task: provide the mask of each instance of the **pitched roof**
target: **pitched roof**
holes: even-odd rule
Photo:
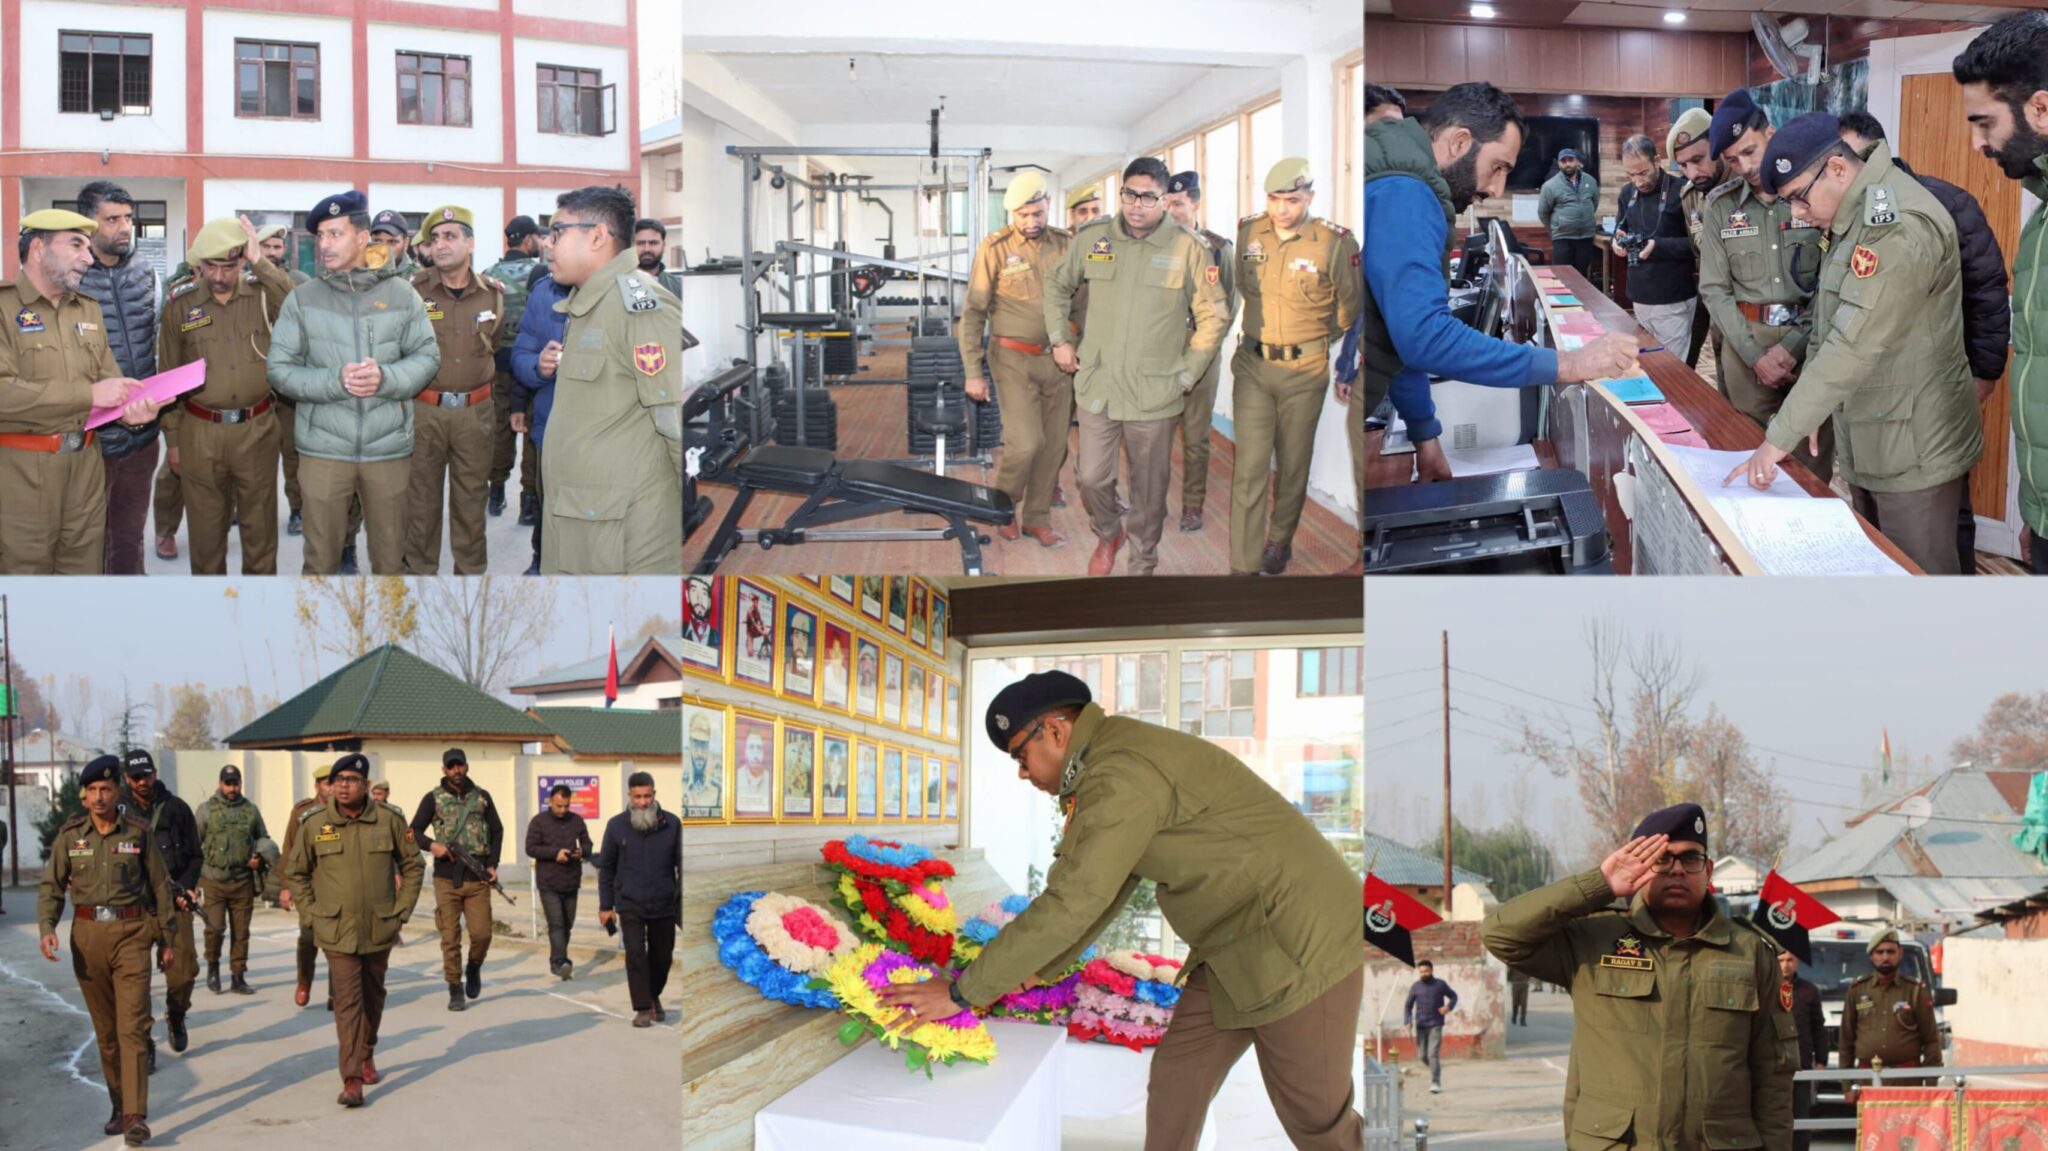
[[[1442,858],[1428,855],[1417,849],[1367,831],[1364,835],[1364,851],[1373,874],[1392,885],[1440,887],[1443,879]],[[1490,884],[1490,878],[1453,864],[1453,883]]]
[[[398,646],[389,643],[365,654],[225,738],[229,748],[288,747],[370,737],[456,737],[521,742],[544,740],[549,732],[530,716]]]
[[[681,665],[680,650],[681,636],[658,636],[644,642],[638,649],[624,652],[620,663],[621,684],[646,682],[652,679],[680,679]],[[610,656],[608,652],[582,661],[540,672],[530,680],[510,686],[510,691],[523,695],[541,695],[603,686]],[[648,674],[657,671],[665,673],[657,676]]]
[[[682,739],[679,711],[614,708],[535,707],[529,713],[549,729],[558,748],[578,759],[659,758],[680,759]]]

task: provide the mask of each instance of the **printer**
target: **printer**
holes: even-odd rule
[[[1613,574],[1611,547],[1603,512],[1586,476],[1570,468],[1461,478],[1439,483],[1369,489],[1364,516],[1365,574],[1419,573],[1438,574]]]

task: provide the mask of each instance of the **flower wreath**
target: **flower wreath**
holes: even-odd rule
[[[856,835],[843,840],[831,840],[823,846],[822,855],[827,865],[862,879],[885,885],[892,892],[923,885],[929,880],[951,878],[956,872],[950,863],[936,858],[927,849],[894,841],[874,840]]]
[[[903,1051],[908,1069],[924,1071],[930,1078],[934,1064],[950,1065],[961,1060],[988,1064],[996,1054],[996,1041],[973,1011],[963,1011],[943,1019],[923,1019],[907,1011],[890,1007],[881,1000],[878,992],[892,985],[920,982],[940,975],[934,967],[875,943],[867,943],[839,957],[820,980],[811,981],[813,988],[836,995],[843,1010],[852,1017],[839,1030],[839,1041],[852,1046],[863,1034],[871,1034],[894,1050]]]
[[[765,997],[801,1007],[837,1008],[840,1001],[830,992],[810,985],[839,958],[859,946],[858,938],[823,909],[802,899],[781,893],[741,892],[728,899],[714,914],[712,928],[721,962]]]
[[[882,885],[848,874],[840,875],[835,901],[857,917],[860,927],[874,939],[923,962],[945,967],[952,962],[956,937],[954,933],[955,915],[935,880],[931,885],[908,889],[901,898],[892,898]]]
[[[1075,1038],[1119,1044],[1135,1051],[1157,1045],[1164,1035],[1182,991],[1170,981],[1178,977],[1182,963],[1171,958],[1128,951],[1114,951],[1083,966],[1068,1029]]]
[[[1097,957],[1096,949],[1090,946],[1061,978],[1053,983],[1019,989],[1003,996],[985,1010],[986,1017],[1012,1019],[1046,1025],[1065,1026],[1069,1020],[1081,971],[1086,964]],[[955,945],[955,958],[971,964],[1004,928],[1029,906],[1031,897],[1012,895],[990,904],[963,926]]]

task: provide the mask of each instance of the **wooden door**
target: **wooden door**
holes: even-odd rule
[[[2021,227],[2021,185],[2005,177],[1997,165],[1972,147],[1959,87],[1949,73],[1901,75],[1900,139],[1896,143],[1897,152],[1916,172],[1943,179],[1970,192],[1981,205],[2002,252],[2010,275]],[[1983,409],[1984,455],[1970,477],[1970,504],[1979,517],[2003,522],[2006,514],[2011,441],[2008,383],[2003,375]]]

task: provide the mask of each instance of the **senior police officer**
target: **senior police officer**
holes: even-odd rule
[[[296,982],[293,1002],[301,1008],[308,1004],[315,972],[314,967],[318,954],[312,923],[310,903],[295,905],[289,884],[280,889],[279,906],[285,910],[296,910],[300,924],[296,945],[295,962]],[[311,772],[316,794],[294,804],[287,817],[286,831],[280,851],[280,864],[291,857],[300,828],[327,803],[332,793],[330,779],[331,765],[321,765]],[[328,1010],[333,1011],[332,973],[326,1004]]]
[[[191,807],[158,778],[152,755],[145,749],[131,748],[122,759],[126,787],[119,797],[123,813],[145,819],[161,850],[170,875],[178,931],[173,965],[167,973],[167,1033],[173,1052],[184,1052],[188,1039],[185,1018],[189,1010],[198,970],[197,941],[192,927],[202,863],[197,826]],[[152,1038],[149,1045],[151,1070],[155,1070],[155,1050]]]
[[[99,304],[78,290],[94,259],[88,238],[96,226],[93,220],[69,211],[49,209],[28,214],[19,221],[18,272],[13,282],[0,285],[0,491],[6,491],[11,514],[0,517],[0,574],[99,574],[104,568],[107,500],[105,467],[93,433],[84,427],[94,409],[122,408],[121,422],[140,428],[155,420],[159,406],[144,398],[131,398],[138,382],[124,375],[111,352]]]
[[[538,225],[530,216],[517,215],[505,226],[505,253],[499,262],[486,269],[485,276],[502,284],[504,297],[498,345],[494,355],[499,413],[494,443],[488,511],[493,517],[503,514],[506,498],[505,486],[517,455],[521,471],[520,525],[532,526],[536,523],[538,467],[536,450],[530,432],[514,428],[515,417],[527,414],[525,408],[516,406],[511,356],[532,284],[547,270]],[[525,452],[518,451],[518,440],[524,438]]]
[[[490,794],[469,778],[465,752],[451,747],[442,755],[443,781],[421,799],[408,829],[411,839],[427,848],[432,856],[435,920],[440,936],[450,1011],[466,1010],[466,999],[477,999],[481,991],[481,966],[492,942],[491,891],[503,845],[503,824]],[[481,877],[462,867],[448,847],[452,842],[487,870]],[[463,961],[462,928],[467,923],[470,955],[466,966]]]
[[[205,386],[165,408],[161,422],[168,448],[166,465],[176,477],[189,520],[189,563],[193,574],[225,575],[230,521],[240,525],[243,575],[275,575],[278,526],[276,494],[281,441],[280,421],[266,371],[272,328],[294,285],[284,271],[262,254],[253,225],[245,218],[211,220],[197,233],[188,251],[199,273],[173,290],[163,311],[156,349],[164,371],[202,360],[206,364]]]
[[[1190,533],[1202,530],[1213,414],[1222,361],[1220,355],[1213,360],[1187,399],[1180,423],[1183,470],[1179,530]],[[1165,204],[1175,222],[1195,232],[1209,249],[1211,262],[1218,270],[1230,315],[1234,316],[1238,301],[1231,241],[1199,224],[1199,212],[1202,195],[1199,174],[1189,170],[1170,177]],[[1190,332],[1194,326],[1192,314],[1189,319]]]
[[[1485,917],[1482,936],[1487,950],[1511,968],[1565,988],[1572,998],[1574,1033],[1564,1097],[1565,1145],[1571,1149],[1718,1147],[1790,1151],[1792,1140],[1791,1076],[1797,1059],[1795,1022],[1780,999],[1774,944],[1744,920],[1732,920],[1712,894],[1704,810],[1688,802],[1652,812],[1641,821],[1628,843],[1609,854],[1599,866],[1509,900]]]
[[[1983,452],[1981,419],[1962,334],[1960,262],[1953,219],[1931,192],[1892,163],[1888,148],[1880,143],[1865,160],[1841,140],[1834,116],[1812,112],[1788,124],[1771,142],[1765,154],[1764,189],[1786,199],[1817,227],[1826,228],[1829,245],[1807,324],[1812,336],[1806,364],[1766,430],[1766,442],[1727,478],[1767,488],[1784,456],[1831,418],[1835,423],[1840,466],[1856,508],[1928,574],[1957,574],[1961,569],[1954,531],[1967,475]]]
[[[1708,194],[1723,181],[1724,166],[1710,150],[1711,113],[1695,107],[1681,114],[1667,133],[1666,154],[1687,184],[1681,197],[1681,207],[1691,240],[1695,277],[1698,277],[1701,255],[1701,209]],[[1696,296],[1697,300],[1690,345],[1685,354],[1686,363],[1695,367],[1712,323],[1704,299]],[[1721,342],[1716,330],[1714,337],[1717,353]]]
[[[159,970],[171,968],[178,931],[168,865],[145,819],[120,813],[115,787],[121,761],[109,754],[92,760],[79,775],[81,812],[61,825],[54,838],[39,892],[37,924],[41,953],[53,963],[60,958],[56,926],[68,896],[73,905],[72,964],[91,1018],[112,1111],[103,1133],[124,1135],[129,1146],[148,1142],[148,1036],[151,1027],[149,947],[157,946]]]
[[[1042,175],[1028,170],[1016,175],[1003,197],[1012,222],[987,237],[977,252],[958,330],[958,343],[966,372],[965,391],[976,403],[990,400],[988,376],[994,377],[1003,415],[1003,444],[995,486],[1010,496],[1020,512],[1021,523],[1003,524],[998,533],[1007,541],[1028,535],[1045,548],[1061,547],[1068,541],[1048,524],[1052,490],[1065,457],[1072,406],[1072,380],[1052,361],[1043,300],[1043,279],[1064,256],[1073,234],[1046,223],[1049,204]],[[987,366],[983,358],[984,327],[988,335]]]
[[[203,803],[195,814],[201,859],[201,912],[205,921],[205,944],[208,990],[221,994],[220,961],[224,933],[232,930],[229,960],[232,993],[247,995],[255,993],[246,981],[250,923],[257,893],[254,873],[264,865],[255,845],[269,835],[259,809],[242,794],[242,774],[236,766],[226,764],[219,773],[217,792]]]
[[[1161,911],[1192,950],[1183,968],[1181,999],[1151,1065],[1146,1151],[1190,1151],[1198,1145],[1208,1101],[1245,1050],[1255,1045],[1274,1108],[1290,1139],[1304,1151],[1359,1151],[1364,1135],[1349,1075],[1363,989],[1363,954],[1356,931],[1361,878],[1299,812],[1235,756],[1198,737],[1130,718],[1107,716],[1078,677],[1052,670],[1027,676],[997,693],[984,718],[988,739],[1017,762],[1020,778],[1057,799],[1067,821],[1045,891],[996,938],[957,983],[941,978],[884,992],[884,998],[929,1019],[992,1002],[1032,978],[1057,979],[1117,915],[1141,878],[1157,881]]]
[[[1845,992],[1839,1030],[1839,1067],[1869,1068],[1877,1061],[1886,1069],[1942,1066],[1941,1036],[1934,1014],[1934,995],[1925,985],[1899,971],[1903,954],[1897,930],[1888,928],[1875,935],[1865,947],[1874,969],[1851,982]]]
[[[306,821],[285,864],[285,877],[297,901],[311,910],[317,942],[328,959],[343,1089],[336,1101],[343,1107],[363,1106],[363,1088],[382,1078],[373,1061],[385,1000],[385,979],[392,947],[418,901],[423,870],[417,846],[407,837],[404,820],[367,797],[368,758],[352,753],[338,759],[329,774],[334,788],[328,802]],[[392,884],[394,868],[401,879],[396,892]]]
[[[477,275],[472,266],[474,248],[473,217],[466,208],[448,204],[432,211],[425,221],[432,267],[418,273],[412,284],[424,301],[441,356],[433,384],[416,396],[414,445],[410,468],[405,569],[411,575],[433,575],[439,572],[445,491],[449,544],[458,577],[487,574],[486,509],[500,412],[495,395],[496,355],[505,307],[505,286],[494,278]]]
[[[1239,281],[1245,300],[1242,334],[1233,357],[1233,415],[1236,437],[1232,482],[1231,569],[1238,573],[1283,574],[1291,558],[1292,540],[1304,507],[1312,449],[1330,379],[1329,352],[1360,312],[1363,290],[1359,243],[1345,228],[1309,215],[1315,193],[1307,160],[1291,157],[1276,163],[1266,177],[1267,211],[1244,218],[1238,232]],[[1274,468],[1268,513],[1268,463]]]

